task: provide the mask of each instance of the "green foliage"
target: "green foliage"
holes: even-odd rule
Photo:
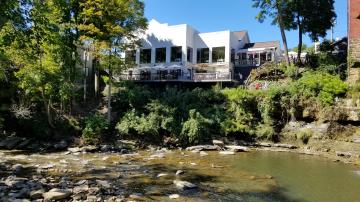
[[[335,97],[340,96],[338,97],[345,95],[348,89],[348,85],[344,82],[337,76],[333,76],[329,74],[321,72],[316,72],[310,71],[312,72],[306,72],[303,77],[298,80],[296,84],[297,92],[306,99],[312,97],[318,98],[323,105],[329,105],[333,104]]]
[[[213,121],[204,117],[198,112],[194,109],[189,110],[189,119],[183,123],[181,134],[182,139],[189,143],[196,144],[200,143],[202,141],[210,138],[211,137],[207,136],[210,130],[210,128],[213,123]]]
[[[83,130],[82,131],[82,139],[88,144],[98,144],[100,141],[102,136],[106,129],[108,129],[108,124],[105,118],[102,116],[98,114],[94,114],[85,118],[85,126]]]
[[[313,132],[310,130],[303,130],[299,131],[296,135],[296,138],[301,140],[304,144],[307,144],[309,140],[313,135]]]
[[[276,133],[273,126],[272,126],[265,124],[259,124],[256,128],[256,134],[257,138],[261,139],[274,140],[276,135]]]

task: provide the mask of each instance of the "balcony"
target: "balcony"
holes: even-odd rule
[[[224,72],[208,73],[186,73],[186,74],[182,72],[164,73],[156,73],[144,72],[146,73],[136,74],[125,73],[118,75],[117,79],[120,80],[126,81],[149,82],[168,82],[166,81],[175,82],[173,81],[182,82],[228,82],[232,81],[232,76],[230,72],[222,73]]]

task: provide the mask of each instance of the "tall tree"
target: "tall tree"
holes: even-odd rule
[[[293,30],[298,30],[299,43],[298,44],[298,60],[301,65],[300,55],[301,56],[303,40],[303,35],[307,33],[312,40],[314,41],[318,40],[318,38],[326,36],[327,32],[333,25],[336,15],[334,8],[334,0],[289,0],[288,3],[284,10],[284,21],[286,29]]]
[[[278,25],[280,29],[282,39],[285,53],[285,58],[287,65],[288,63],[289,66],[290,62],[288,54],[288,49],[286,36],[285,32],[286,26],[285,28],[283,17],[284,19],[284,11],[287,5],[287,0],[253,0],[253,7],[261,9],[260,10],[260,11],[256,17],[257,20],[262,23],[267,18],[265,17],[270,17],[273,19],[272,24],[274,25]]]
[[[139,0],[99,0],[95,1],[91,0],[80,0],[81,19],[82,21],[79,26],[79,30],[83,33],[81,38],[85,45],[93,46],[94,53],[93,54],[100,59],[103,65],[102,66],[108,71],[108,93],[107,97],[108,107],[108,121],[111,122],[111,102],[113,78],[113,74],[123,70],[123,69],[127,67],[119,55],[128,48],[136,45],[138,41],[138,33],[145,29],[147,25],[147,21],[144,15],[144,3]]]

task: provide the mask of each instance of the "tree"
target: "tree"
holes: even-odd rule
[[[137,34],[147,27],[147,21],[144,15],[144,2],[137,0],[99,0],[95,1],[91,0],[80,0],[80,11],[81,21],[79,28],[82,34],[81,39],[85,45],[93,46],[94,51],[93,53],[95,57],[99,58],[103,67],[108,71],[108,93],[107,97],[108,107],[108,121],[111,122],[111,99],[113,78],[113,74],[122,71],[127,67],[125,62],[120,56],[120,54],[129,48],[133,48],[138,42]]]
[[[303,34],[308,33],[310,38],[314,41],[317,41],[319,37],[326,37],[326,31],[331,28],[336,17],[336,14],[334,10],[334,0],[290,0],[284,10],[284,18],[285,28],[289,30],[298,30],[299,43],[298,44],[298,58],[300,58],[302,50],[303,38]],[[301,63],[301,59],[297,61]]]
[[[284,46],[286,63],[289,65],[290,63],[288,52],[287,41],[285,31],[285,27],[283,17],[284,19],[284,14],[283,12],[287,4],[287,0],[253,0],[254,4],[253,3],[253,7],[258,8],[260,8],[260,11],[256,17],[257,20],[262,23],[266,18],[267,16],[272,18],[273,19],[272,24],[275,25],[277,24],[279,26],[283,43]]]

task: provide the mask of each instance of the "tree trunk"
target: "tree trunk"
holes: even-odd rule
[[[277,5],[278,15],[278,22],[281,34],[283,44],[284,48],[285,56],[285,60],[288,66],[289,64],[290,66],[290,62],[288,52],[287,40],[286,37],[284,25],[282,17],[282,8],[281,6],[283,2],[283,0],[280,0],[280,2],[278,1],[276,5]]]
[[[109,79],[108,94],[108,104],[107,102],[108,106],[107,105],[108,109],[108,113],[107,117],[109,124],[111,121],[111,102],[112,92],[111,94],[112,86],[112,73],[109,67]]]
[[[301,58],[302,48],[302,42],[303,44],[302,40],[303,42],[302,38],[303,32],[301,23],[299,15],[297,17],[298,31],[299,31],[298,35],[299,34],[298,38],[299,37],[298,51],[297,56],[298,54],[297,60],[298,58],[298,65],[301,66],[302,64]]]

